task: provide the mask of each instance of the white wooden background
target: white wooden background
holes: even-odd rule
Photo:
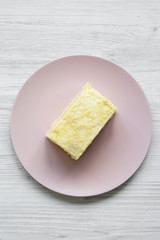
[[[58,239],[75,240],[83,239],[90,240],[134,240],[160,240],[160,234],[160,0],[154,0],[75,0],[0,0],[0,240],[44,240]],[[46,189],[32,179],[21,165],[12,147],[9,125],[12,106],[19,89],[30,75],[48,62],[60,57],[77,54],[87,54],[102,57],[112,61],[124,68],[136,79],[143,89],[149,101],[153,117],[153,134],[150,148],[147,157],[137,173],[126,183],[117,189],[99,196],[87,198],[76,198],[59,195]]]

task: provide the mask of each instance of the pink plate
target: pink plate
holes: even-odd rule
[[[142,162],[147,152],[150,143],[152,126],[151,121],[151,114],[147,100],[142,90],[135,80],[124,70],[116,65],[106,60],[100,58],[89,56],[72,56],[59,59],[44,66],[29,78],[20,91],[17,97],[13,108],[11,120],[11,135],[15,151],[24,167],[33,178],[46,187],[60,193],[73,196],[90,196],[103,193],[113,189],[125,182],[138,168]],[[79,160],[75,161],[60,148],[53,143],[46,139],[45,134],[51,124],[61,113],[88,80],[98,90],[118,107],[119,111],[106,125],[99,135],[89,147]]]

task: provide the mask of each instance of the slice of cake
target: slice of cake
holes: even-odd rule
[[[91,85],[91,83],[86,83],[82,90],[79,93],[56,121],[53,122],[50,129],[46,132],[46,137],[69,153],[73,159],[77,160],[91,143],[110,118],[112,117],[115,112],[117,112],[117,108],[94,88]]]

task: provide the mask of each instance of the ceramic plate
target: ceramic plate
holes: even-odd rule
[[[124,70],[118,66],[106,60],[100,58],[89,56],[72,56],[59,59],[48,64],[41,68],[29,78],[21,89],[17,97],[13,108],[11,120],[11,135],[14,147],[19,159],[24,167],[33,178],[46,187],[59,193],[74,196],[90,196],[103,193],[113,189],[125,182],[138,168],[142,162],[147,152],[151,137],[151,115],[148,103],[142,90],[135,80]],[[93,86],[117,106],[119,110],[112,119],[111,119],[78,161],[75,161],[60,148],[53,143],[46,139],[45,134],[54,120],[57,119],[64,109],[71,101],[86,82],[91,82]]]

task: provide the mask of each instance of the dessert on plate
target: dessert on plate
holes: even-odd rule
[[[96,90],[91,84],[87,82],[82,89],[78,94],[72,101],[60,116],[58,119],[53,122],[50,129],[46,132],[46,137],[59,146],[70,155],[73,159],[78,160],[80,157],[105,125],[112,116],[117,112],[117,108],[105,97]]]

